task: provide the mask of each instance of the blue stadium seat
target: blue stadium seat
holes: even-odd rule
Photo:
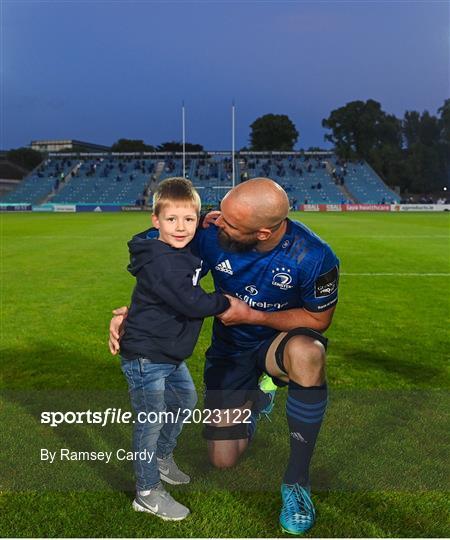
[[[347,189],[351,194],[356,203],[365,204],[394,204],[399,202],[399,196],[387,186],[369,165],[365,162],[347,162],[345,167],[341,166],[337,160],[334,160],[334,166],[340,175],[346,171],[344,178],[345,185]]]
[[[45,201],[57,203],[113,204],[126,205],[135,204],[152,183],[170,177],[183,175],[183,162],[181,157],[160,156],[140,158],[132,156],[107,156],[101,157],[66,158],[53,156],[44,162],[18,185],[15,190],[3,196],[2,202],[39,204]],[[375,204],[398,202],[398,196],[384,184],[380,178],[367,163],[342,162],[333,154],[289,155],[284,154],[267,156],[241,154],[235,160],[235,175],[236,183],[257,177],[269,177],[281,184],[288,194],[292,205],[296,207],[301,204],[342,204],[348,202]],[[198,190],[205,206],[217,206],[232,184],[232,163],[230,155],[211,154],[186,155],[186,175]]]
[[[61,182],[75,166],[75,161],[70,159],[56,158],[49,158],[43,162],[35,169],[20,183],[16,189],[6,194],[1,198],[1,202],[6,203],[21,203],[38,204],[47,198],[53,191],[57,182]]]

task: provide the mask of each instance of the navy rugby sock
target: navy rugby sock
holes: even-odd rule
[[[290,436],[290,455],[283,482],[289,484],[298,483],[303,486],[309,486],[309,467],[327,404],[327,386],[325,382],[322,386],[304,387],[290,380],[288,388],[288,396],[286,404],[286,410]]]
[[[258,418],[258,414],[253,411],[249,417],[247,427],[247,431],[249,443],[251,442],[255,434],[257,425]]]

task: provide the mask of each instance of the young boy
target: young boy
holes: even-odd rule
[[[158,239],[148,230],[133,237],[129,243],[130,261],[128,269],[137,279],[121,343],[122,370],[128,382],[131,402],[136,415],[133,434],[134,466],[136,481],[136,495],[133,505],[134,510],[152,513],[166,520],[182,520],[189,514],[189,509],[174,500],[161,484],[161,479],[171,484],[187,484],[191,479],[177,467],[172,454],[186,417],[195,406],[197,397],[193,381],[184,360],[191,355],[197,340],[204,317],[220,314],[230,307],[228,299],[218,292],[207,294],[198,285],[202,262],[190,252],[188,244],[195,235],[201,205],[200,198],[190,181],[180,178],[170,178],[162,182],[154,196],[152,221],[159,233]],[[172,411],[172,419],[166,414]]]

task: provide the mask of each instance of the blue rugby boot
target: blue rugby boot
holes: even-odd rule
[[[304,533],[310,529],[313,525],[315,520],[315,510],[310,495],[310,489],[302,487],[297,483],[293,484],[282,484],[281,489],[282,501],[283,503],[280,515],[280,524],[283,531],[290,534],[296,535]]]

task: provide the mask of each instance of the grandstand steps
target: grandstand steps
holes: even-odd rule
[[[53,198],[58,194],[61,189],[70,183],[70,181],[77,172],[81,166],[83,162],[79,162],[74,165],[74,167],[68,171],[61,181],[57,190],[53,190],[48,194],[40,200],[39,199],[38,204],[45,204],[51,202]]]
[[[348,189],[345,185],[339,185],[338,187],[343,194],[346,199],[350,201],[354,204],[358,204],[360,202]]]
[[[48,203],[52,202],[53,197],[58,193],[62,186],[60,185],[59,189],[56,191],[54,190],[47,194],[43,197],[37,200],[36,203],[37,204],[39,205]]]
[[[379,179],[382,183],[392,195],[395,199],[395,197],[399,197],[399,193],[396,193],[396,191],[388,185],[383,176],[376,171],[375,170],[367,161],[365,164],[368,170],[371,171],[374,176],[379,178]]]
[[[165,161],[159,161],[155,167],[155,171],[150,177],[145,189],[148,189],[150,192],[150,194],[156,191],[159,183],[161,174],[164,172],[165,165]],[[149,203],[149,199],[151,199],[151,195],[149,195],[144,197],[145,204],[148,205]]]
[[[145,186],[143,191],[148,190],[151,194],[145,196],[144,197],[145,206],[149,204],[149,198],[151,203],[152,196],[150,195],[156,191],[159,183],[161,179],[161,175],[164,173],[165,167],[165,161],[158,161],[155,166],[153,174],[149,176],[148,182]]]
[[[56,196],[56,191],[52,191],[43,197],[37,200],[35,204],[39,205],[48,203],[48,201],[49,203],[55,194]]]
[[[156,180],[158,180],[163,172],[164,172],[165,166],[165,161],[160,161],[156,164],[155,171],[155,176]]]

